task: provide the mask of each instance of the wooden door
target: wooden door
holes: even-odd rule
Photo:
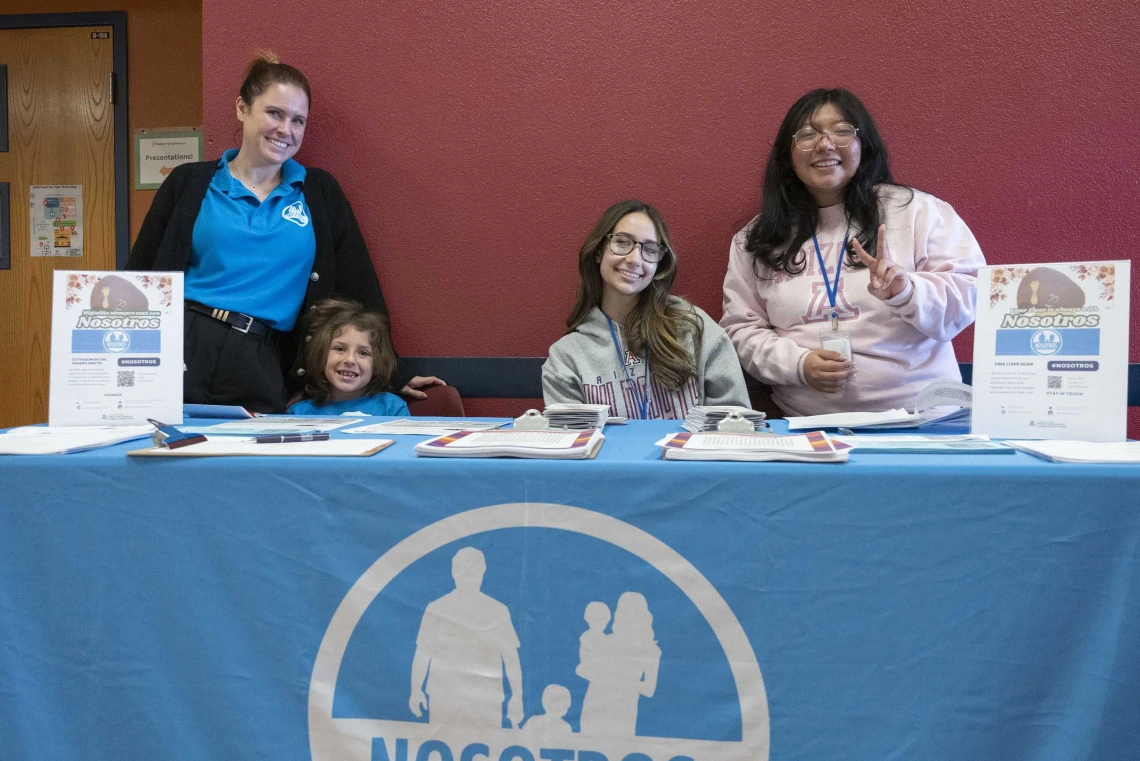
[[[47,421],[48,411],[52,274],[55,269],[115,270],[114,143],[114,110],[111,98],[112,26],[0,30],[0,63],[8,67],[8,153],[0,152],[0,182],[10,183],[11,268],[0,272],[0,428]],[[82,256],[31,257],[30,187],[34,185],[82,185]]]

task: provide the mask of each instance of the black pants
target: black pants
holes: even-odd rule
[[[186,310],[184,314],[184,359],[186,367],[184,374],[184,402],[190,403],[229,405],[240,405],[253,412],[282,413],[288,400],[275,332],[265,336],[243,333],[224,323],[202,314]]]

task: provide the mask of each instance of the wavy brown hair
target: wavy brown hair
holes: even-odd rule
[[[351,326],[367,334],[373,353],[372,378],[362,391],[361,396],[375,395],[387,390],[396,366],[396,358],[387,319],[381,315],[367,310],[356,300],[332,298],[323,300],[314,305],[306,317],[305,344],[301,351],[306,380],[303,393],[318,405],[326,404],[331,398],[332,388],[324,372],[330,348],[335,336],[342,328]]]
[[[599,263],[609,235],[624,216],[634,213],[643,213],[652,220],[659,240],[667,249],[650,284],[639,294],[638,303],[628,316],[624,324],[629,350],[638,355],[648,349],[654,376],[665,387],[676,390],[697,374],[697,360],[701,351],[701,321],[691,306],[677,300],[670,300],[670,290],[676,275],[677,263],[675,251],[665,222],[656,208],[637,200],[625,200],[607,209],[587,237],[579,252],[579,283],[575,305],[567,321],[568,332],[573,332],[586,318],[591,309],[601,305],[603,286]],[[683,342],[690,335],[695,348],[691,353]]]

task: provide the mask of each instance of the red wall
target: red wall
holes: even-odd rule
[[[1140,12],[1135,0],[1106,0],[1095,7],[1068,1],[967,2],[920,8],[897,0],[810,3],[686,0],[646,2],[350,2],[323,5],[287,0],[269,6],[250,0],[203,0],[204,123],[211,156],[238,142],[233,104],[244,65],[256,46],[269,46],[308,74],[314,93],[309,131],[299,159],[335,171],[355,206],[393,314],[397,347],[408,355],[541,355],[562,332],[576,283],[576,249],[603,209],[618,199],[636,196],[659,206],[670,225],[681,257],[677,290],[717,316],[730,237],[756,212],[763,163],[779,121],[795,98],[816,86],[844,86],[856,92],[874,114],[891,150],[896,178],[950,201],[971,227],[991,263],[1131,257],[1140,244]],[[1132,305],[1131,359],[1140,362],[1139,308]],[[957,340],[959,359],[970,359],[971,337]]]

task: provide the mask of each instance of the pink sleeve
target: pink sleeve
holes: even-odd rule
[[[923,334],[936,341],[948,342],[974,321],[976,304],[977,270],[986,263],[977,241],[969,229],[949,204],[928,196],[912,202],[922,206],[916,210],[913,234],[913,269],[907,273],[909,282],[902,292],[885,302],[892,311]],[[910,231],[898,230],[900,237],[907,236]],[[892,236],[888,227],[888,245]]]
[[[763,382],[774,385],[805,385],[799,369],[807,350],[790,339],[779,336],[769,323],[766,307],[759,290],[760,281],[756,278],[752,268],[753,257],[744,247],[745,236],[743,232],[734,237],[730,251],[729,264],[724,283],[723,316],[720,323],[730,338],[742,365],[749,374]]]

